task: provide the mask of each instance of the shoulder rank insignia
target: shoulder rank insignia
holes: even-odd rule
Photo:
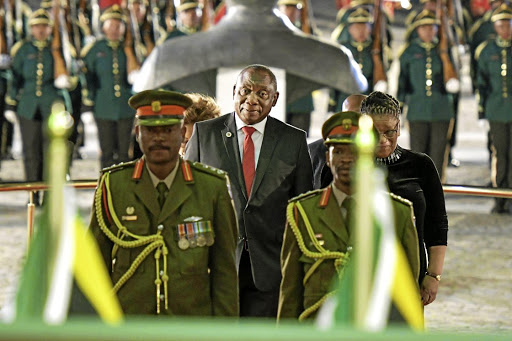
[[[185,160],[181,160],[181,167],[184,179],[187,182],[193,182],[194,180],[193,176],[189,163]]]
[[[143,170],[144,163],[144,159],[142,158],[138,160],[137,160],[132,174],[132,178],[133,180],[137,180],[141,178]]]
[[[329,185],[329,186],[323,189],[322,191],[322,195],[319,202],[319,207],[324,208],[326,207],[329,201],[330,196],[332,191],[332,186]]]

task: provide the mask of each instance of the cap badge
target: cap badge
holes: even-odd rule
[[[161,110],[161,102],[159,101],[154,101],[151,103],[152,109],[152,111],[156,113],[160,112]]]
[[[342,124],[343,128],[348,131],[348,129],[349,131],[352,125],[352,120],[350,119],[343,119]]]

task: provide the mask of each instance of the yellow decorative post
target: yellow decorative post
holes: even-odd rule
[[[373,198],[373,193],[375,189],[374,166],[375,136],[373,132],[373,120],[367,115],[363,115],[359,120],[359,129],[356,138],[356,145],[358,152],[358,159],[356,164],[355,183],[355,198],[356,204],[355,227],[354,258],[356,266],[354,288],[356,288],[354,309],[355,323],[358,328],[364,328],[370,294],[372,279],[373,244],[374,240],[372,224],[373,224],[372,203],[368,198]]]

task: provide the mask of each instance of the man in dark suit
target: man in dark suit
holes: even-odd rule
[[[268,116],[279,97],[275,76],[265,65],[250,65],[241,71],[233,90],[235,112],[210,120],[196,123],[185,154],[186,159],[203,163],[227,171],[232,184],[231,188],[239,223],[239,236],[237,248],[237,259],[239,266],[240,294],[240,316],[276,317],[277,313],[279,287],[281,278],[280,255],[286,218],[286,208],[288,199],[312,189],[312,169],[307,147],[305,132]]]
[[[332,174],[329,168],[326,164],[326,156],[327,148],[324,144],[324,139],[320,139],[313,142],[308,145],[309,151],[312,161],[314,178],[313,183],[314,189],[326,188],[333,180]],[[360,112],[361,104],[366,97],[366,95],[356,94],[352,94],[345,99],[342,105],[342,111],[349,111]]]

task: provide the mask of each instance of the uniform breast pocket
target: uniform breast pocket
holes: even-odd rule
[[[327,259],[316,265],[316,260],[303,255],[298,260],[303,264],[304,270],[304,296],[315,296],[322,295],[329,291],[330,286],[333,280],[334,270],[333,261]]]
[[[208,270],[209,247],[214,244],[214,234],[212,225],[210,221],[202,221],[200,222],[185,222],[174,227],[174,242],[176,243],[178,256],[178,266],[182,275],[199,275],[206,274]]]

